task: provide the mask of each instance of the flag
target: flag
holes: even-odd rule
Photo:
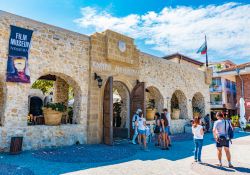
[[[202,55],[207,53],[207,46],[206,42],[204,42],[201,47],[200,47],[196,53],[201,53]]]

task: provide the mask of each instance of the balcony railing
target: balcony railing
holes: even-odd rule
[[[222,92],[222,85],[215,85],[213,86],[210,87],[210,92]]]
[[[222,101],[213,101],[212,100],[211,105],[222,105],[223,104]]]

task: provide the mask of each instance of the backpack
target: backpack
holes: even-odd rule
[[[234,132],[231,125],[229,121],[228,120],[229,127],[228,131],[228,135],[229,139],[233,139],[234,137]],[[225,124],[226,124],[226,123],[225,122]]]

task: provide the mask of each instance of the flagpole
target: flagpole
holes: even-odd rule
[[[206,67],[208,67],[208,53],[207,55],[208,50],[207,43],[206,36],[205,34],[205,38],[206,50]]]

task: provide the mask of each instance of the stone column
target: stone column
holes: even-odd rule
[[[56,103],[62,103],[63,101],[64,105],[67,105],[68,100],[68,96],[69,86],[66,81],[62,79],[59,77],[57,77],[55,82],[54,85],[53,102]]]

